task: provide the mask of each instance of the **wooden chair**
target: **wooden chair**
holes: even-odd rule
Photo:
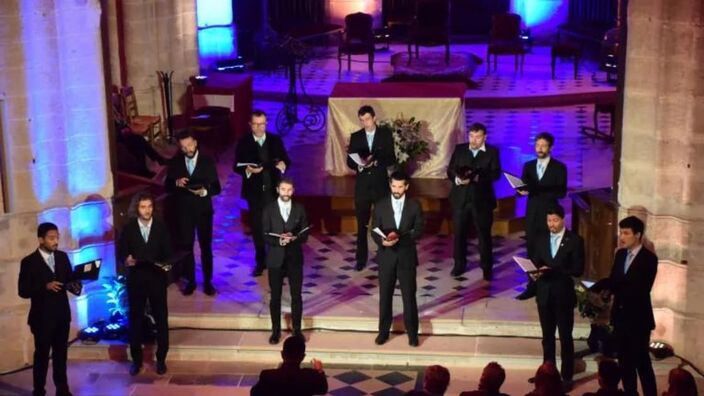
[[[131,86],[121,87],[119,91],[122,101],[122,108],[127,121],[135,133],[143,133],[143,135],[147,140],[152,141],[161,137],[161,117],[158,115],[140,115],[138,110],[136,98],[133,87]]]
[[[414,19],[409,29],[408,52],[408,64],[410,64],[412,56],[412,46],[415,46],[415,53],[417,59],[419,56],[419,46],[432,46],[445,45],[445,62],[449,65],[450,51],[450,0],[418,0],[416,4],[416,11]]]
[[[342,68],[342,55],[347,53],[347,60],[348,72],[351,67],[351,55],[368,54],[368,67],[370,72],[373,72],[374,53],[375,47],[372,15],[359,12],[358,13],[350,14],[345,17],[345,27],[344,31],[340,33],[340,43],[338,49],[338,71],[340,72]]]
[[[525,48],[520,38],[521,22],[521,16],[516,14],[506,13],[504,14],[497,14],[492,17],[492,24],[489,43],[487,49],[487,74],[491,69],[491,57],[493,54],[494,60],[494,70],[496,70],[498,57],[500,55],[514,55],[515,61],[515,70],[519,70],[519,60],[520,62],[520,70],[522,74],[525,55]]]
[[[579,44],[564,40],[559,40],[551,45],[551,71],[552,79],[555,79],[555,75],[556,59],[572,59],[574,67],[574,79],[577,79],[579,62],[581,57],[581,47]]]

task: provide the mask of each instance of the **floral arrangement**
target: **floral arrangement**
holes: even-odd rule
[[[577,306],[581,316],[584,317],[589,318],[592,324],[597,326],[610,327],[609,323],[611,307],[611,299],[604,293],[594,292],[589,290],[580,282],[575,284],[575,289],[577,300]]]
[[[393,120],[386,120],[380,123],[383,127],[391,129],[394,142],[394,146],[396,159],[399,166],[412,162],[418,161],[429,157],[431,144],[429,131],[424,126],[422,122],[412,117],[407,119],[401,114]]]

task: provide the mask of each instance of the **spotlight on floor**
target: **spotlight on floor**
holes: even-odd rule
[[[662,360],[666,358],[674,356],[674,348],[668,344],[661,341],[652,341],[649,346],[650,352],[656,360]]]
[[[79,332],[78,339],[84,344],[92,345],[98,343],[102,337],[102,329],[97,326],[90,326],[85,328]]]

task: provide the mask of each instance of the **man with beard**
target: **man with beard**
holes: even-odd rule
[[[179,250],[188,253],[183,260],[183,275],[188,282],[182,292],[185,296],[193,294],[196,286],[195,263],[193,248],[196,232],[201,252],[201,262],[203,274],[203,285],[205,294],[213,296],[216,291],[212,284],[213,264],[212,242],[213,224],[213,214],[212,197],[220,193],[221,188],[217,173],[215,162],[209,157],[199,151],[197,141],[190,131],[186,130],[177,134],[177,141],[181,152],[172,158],[169,164],[166,182],[166,188],[175,196],[178,225],[178,239]]]
[[[535,139],[535,150],[537,158],[524,164],[521,179],[527,185],[517,191],[520,195],[528,196],[525,225],[526,244],[528,257],[533,256],[537,238],[542,234],[548,233],[546,218],[548,209],[558,204],[559,199],[564,198],[567,191],[567,169],[565,164],[550,156],[554,143],[554,136],[546,131],[537,135]],[[535,285],[530,279],[525,291],[518,295],[517,299],[524,300],[535,296]]]
[[[262,224],[264,238],[268,246],[266,257],[266,263],[268,271],[269,285],[271,289],[270,310],[272,325],[272,333],[269,340],[269,344],[276,344],[280,341],[281,325],[281,296],[284,277],[288,277],[291,297],[291,307],[293,336],[301,337],[302,305],[303,255],[302,246],[308,239],[308,221],[304,207],[300,204],[291,200],[294,190],[293,180],[282,178],[277,185],[278,199],[266,206],[263,213]]]
[[[536,298],[542,334],[542,341],[544,360],[555,363],[555,330],[559,332],[561,348],[561,366],[560,373],[567,392],[571,390],[574,367],[574,347],[572,335],[574,324],[574,309],[577,303],[573,278],[582,276],[584,269],[584,242],[580,236],[566,229],[564,223],[564,210],[560,205],[556,205],[547,210],[546,222],[549,233],[544,234],[537,238],[534,254],[531,258],[539,272],[533,276],[536,282]]]
[[[165,360],[169,346],[169,338],[167,296],[167,272],[169,268],[167,262],[171,257],[171,249],[167,226],[160,220],[153,217],[155,200],[151,194],[143,192],[137,194],[133,201],[133,207],[137,215],[127,223],[121,233],[118,248],[118,260],[124,263],[127,269],[127,287],[129,306],[129,329],[130,351],[133,361],[129,371],[132,376],[136,375],[141,371],[143,359],[142,346],[143,325],[147,300],[149,301],[150,311],[155,321],[157,346],[156,357],[156,374],[163,375],[167,371]]]
[[[364,165],[360,165],[348,156],[347,161],[347,166],[356,173],[356,177],[354,198],[355,214],[357,222],[356,261],[355,269],[360,272],[366,265],[368,257],[368,225],[373,204],[382,197],[388,196],[388,177],[387,168],[396,163],[392,131],[387,128],[378,127],[376,123],[375,112],[371,106],[365,105],[358,110],[358,117],[363,128],[351,134],[348,154],[356,154],[366,161]]]
[[[405,326],[408,336],[410,345],[415,347],[419,345],[418,334],[418,313],[416,297],[416,269],[418,262],[416,243],[423,234],[424,222],[421,205],[417,200],[407,197],[406,193],[409,187],[409,177],[402,172],[397,171],[392,174],[390,183],[391,197],[383,198],[375,204],[372,222],[372,230],[378,229],[384,234],[384,238],[377,231],[372,231],[372,236],[379,249],[377,256],[379,267],[379,332],[375,342],[380,346],[388,340],[393,318],[392,309],[393,296],[397,279],[400,285],[403,304]]]
[[[488,281],[492,279],[493,273],[493,260],[491,231],[493,220],[493,211],[497,205],[493,184],[501,176],[501,169],[498,149],[492,145],[486,144],[486,127],[480,123],[475,123],[470,127],[469,136],[469,144],[463,143],[456,146],[447,169],[447,175],[452,184],[449,198],[452,208],[452,212],[454,239],[454,265],[451,275],[456,278],[466,271],[467,230],[467,220],[470,215],[477,231],[480,255],[480,261],[484,279]]]
[[[21,260],[18,284],[18,293],[21,298],[32,299],[28,319],[28,324],[34,337],[33,392],[35,396],[44,396],[49,357],[51,352],[53,371],[53,378],[57,396],[70,396],[66,368],[68,341],[71,316],[67,292],[77,295],[81,294],[82,284],[74,277],[68,256],[65,252],[58,250],[59,236],[58,227],[52,223],[43,223],[38,226],[37,233],[39,248]]]
[[[252,133],[244,135],[237,143],[233,170],[242,177],[242,183],[241,196],[247,201],[250,227],[255,248],[255,266],[252,276],[260,276],[265,268],[265,246],[264,235],[262,231],[262,214],[265,207],[270,203],[275,201],[277,197],[275,188],[279,180],[291,164],[288,154],[281,138],[277,134],[266,133],[267,121],[266,113],[256,109],[251,115],[250,126]]]

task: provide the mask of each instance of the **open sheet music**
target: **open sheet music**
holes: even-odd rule
[[[306,232],[312,228],[312,225],[310,225],[304,228],[294,235],[290,236],[293,237],[297,237]],[[267,235],[276,237],[281,238],[289,237],[282,234],[274,233],[270,233],[272,232],[268,233],[267,234]]]
[[[387,237],[384,233],[379,227],[375,227],[372,231],[380,236],[384,239],[387,239]]]
[[[506,172],[503,173],[512,188],[517,189],[521,188],[526,186],[526,183],[523,182],[523,180],[517,177]]]
[[[513,256],[513,260],[517,263],[522,270],[527,273],[534,273],[538,271],[538,270],[532,261],[529,259],[517,256]]]
[[[237,163],[236,167],[243,167],[250,166],[256,168],[261,167],[261,164],[253,163]]]
[[[359,166],[361,166],[363,167],[367,165],[367,161],[362,158],[361,157],[358,153],[351,153],[347,155]]]

